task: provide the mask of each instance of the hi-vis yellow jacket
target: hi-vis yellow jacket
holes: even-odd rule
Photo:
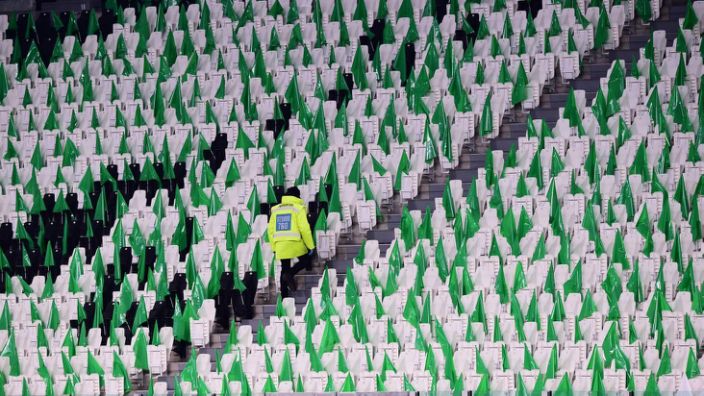
[[[299,198],[292,196],[283,196],[281,204],[275,206],[271,209],[268,226],[268,238],[278,259],[289,259],[298,257],[308,253],[308,251],[315,248],[315,244],[307,218],[306,209],[303,201]]]

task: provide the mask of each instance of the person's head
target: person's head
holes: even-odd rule
[[[285,195],[288,196],[293,196],[300,199],[301,195],[300,191],[297,186],[296,188],[295,186],[287,189]]]

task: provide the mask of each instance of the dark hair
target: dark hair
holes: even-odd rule
[[[287,189],[285,195],[289,196],[293,196],[297,198],[301,198],[301,194],[299,188],[294,186]]]

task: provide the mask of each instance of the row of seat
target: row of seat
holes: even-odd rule
[[[281,4],[287,16],[283,25],[278,14],[268,18],[264,2],[207,2],[199,7],[126,9],[109,36],[66,37],[48,66],[31,44],[20,64],[8,63],[20,49],[8,37],[3,46],[1,127],[6,135],[2,142],[3,216],[11,231],[0,240],[6,261],[2,312],[7,336],[0,363],[7,376],[6,393],[42,392],[42,385],[68,393],[129,392],[132,376],[145,369],[156,375],[165,372],[172,343],[208,346],[222,306],[223,273],[233,272],[237,289],[248,270],[254,272],[261,289],[275,288],[279,266],[265,237],[266,211],[286,185],[298,184],[311,208],[320,257],[333,258],[338,237],[356,225],[364,230],[374,228],[380,205],[398,194],[405,200],[415,197],[423,177],[437,164],[447,171],[457,166],[462,147],[476,136],[496,138],[504,114],[514,106],[537,107],[543,86],[555,77],[556,61],[564,79],[577,77],[580,57],[592,48],[617,44],[627,17],[622,6],[605,4],[544,7],[534,18],[512,4],[487,8],[462,5],[440,19],[420,15],[425,5],[405,1],[385,4],[387,16],[369,11],[366,18],[333,11],[341,2],[297,4],[298,18],[287,18],[296,3]],[[251,329],[234,330],[217,374],[194,352],[176,387],[185,392],[304,390],[311,391],[477,389],[502,380],[509,389],[542,376],[521,375],[519,359],[501,357],[520,349],[501,342],[521,322],[511,315],[468,314],[494,302],[495,294],[480,291],[480,273],[444,270],[433,277],[433,248],[425,258],[408,239],[392,247],[393,256],[353,270],[343,292],[327,272],[304,314],[290,313],[291,301],[281,302],[280,316],[256,331],[257,345],[252,342]],[[479,358],[452,369],[456,343],[464,339]],[[393,33],[374,42],[365,30],[370,15]],[[462,305],[451,301],[459,289],[442,290],[448,278],[467,280]],[[522,352],[536,353],[542,330],[527,330]],[[554,341],[573,335],[557,318],[540,317],[541,328],[564,327]],[[613,23],[615,29],[590,41],[590,31]],[[584,334],[601,331],[597,315]],[[411,253],[426,262],[413,273]],[[450,329],[450,322],[462,323],[463,335]],[[484,334],[495,334],[495,355]],[[473,13],[477,31],[462,21]],[[555,387],[566,376],[554,369]],[[551,20],[565,24],[558,35]],[[17,341],[21,332],[38,335]],[[377,342],[369,342],[372,332],[380,332]],[[442,306],[468,312],[442,312]],[[362,356],[372,364],[354,364]],[[411,261],[401,269],[402,255]],[[563,302],[557,293],[553,307]],[[524,357],[523,369],[533,369]],[[272,352],[281,345],[289,352]],[[469,290],[474,277],[477,291]]]

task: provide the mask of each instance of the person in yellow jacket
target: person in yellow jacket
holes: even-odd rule
[[[281,261],[282,268],[280,277],[281,293],[283,297],[288,297],[292,291],[296,290],[294,276],[304,268],[310,271],[314,252],[315,244],[307,216],[306,208],[304,202],[300,197],[300,190],[296,187],[292,187],[287,190],[280,203],[271,209],[268,226],[268,238],[277,258]],[[291,265],[294,258],[299,259],[295,265]]]

